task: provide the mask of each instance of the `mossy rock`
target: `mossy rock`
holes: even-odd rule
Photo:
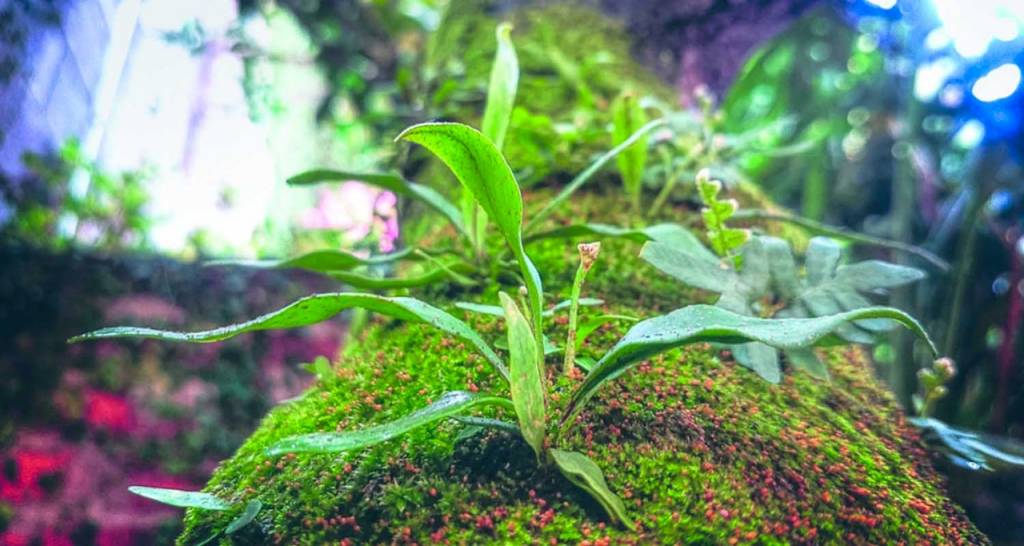
[[[983,544],[988,542],[949,500],[918,439],[891,396],[874,380],[866,353],[855,346],[821,352],[831,367],[831,383],[789,368],[781,385],[769,385],[713,347],[698,344],[653,358],[602,389],[567,440],[569,448],[585,452],[602,467],[611,488],[621,496],[640,527],[635,533],[610,523],[596,503],[551,468],[538,466],[530,449],[518,435],[447,422],[368,449],[333,455],[300,454],[268,459],[263,450],[285,436],[319,431],[350,430],[409,414],[450,390],[505,391],[487,364],[466,347],[425,326],[376,318],[335,364],[335,376],[317,383],[303,397],[274,409],[245,444],[216,471],[205,490],[240,503],[259,498],[264,507],[253,523],[234,535],[217,535],[222,544]],[[707,301],[707,295],[683,288],[635,257],[640,245],[606,240],[585,294],[605,298],[604,311],[645,317],[695,301]],[[566,296],[576,258],[574,245],[562,240],[534,244],[528,249],[542,272],[550,300]],[[193,545],[222,531],[235,514],[189,510],[180,544]],[[590,195],[577,199],[565,217],[623,218],[615,198]],[[592,357],[611,345],[626,329],[613,323],[591,336],[582,354]],[[431,298],[493,300],[495,288],[473,296],[451,287],[431,290]],[[494,320],[453,309],[493,340],[503,333]],[[550,319],[546,334],[554,340],[564,337],[565,317]]]

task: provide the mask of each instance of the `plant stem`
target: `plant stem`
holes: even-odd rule
[[[580,256],[580,263],[575,274],[571,290],[568,330],[563,367],[564,375],[570,375],[574,367],[578,321],[579,300],[584,282],[587,274],[594,264],[600,249],[600,242],[586,243],[578,245]]]
[[[571,373],[574,366],[576,340],[577,334],[578,313],[579,301],[582,287],[587,271],[581,262],[577,269],[573,282],[571,292],[571,303],[569,311],[569,319],[567,339],[565,348],[563,368],[563,372],[567,375]]]

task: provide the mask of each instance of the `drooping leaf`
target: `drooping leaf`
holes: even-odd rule
[[[616,157],[616,162],[624,185],[625,191],[635,209],[639,208],[643,174],[648,155],[647,140],[645,136],[636,141]],[[635,93],[628,91],[619,95],[611,106],[613,126],[613,143],[618,144],[626,141],[647,122],[647,117]]]
[[[542,336],[543,349],[543,353],[545,357],[562,352],[563,348],[553,343],[547,336]],[[498,338],[493,343],[494,347],[501,350],[508,351],[509,347],[507,342],[507,338]]]
[[[540,329],[543,295],[540,276],[525,250],[522,236],[523,204],[520,189],[508,164],[493,143],[481,133],[466,125],[455,123],[424,123],[407,128],[397,138],[422,145],[444,162],[464,187],[470,191],[491,220],[495,223],[516,257],[528,289],[534,328]]]
[[[261,316],[246,322],[198,332],[180,332],[138,327],[115,327],[101,329],[72,338],[69,342],[109,338],[146,338],[180,342],[203,343],[221,341],[243,333],[266,330],[295,328],[318,323],[328,319],[347,309],[362,308],[401,320],[428,324],[470,343],[507,379],[508,373],[500,358],[478,334],[462,321],[439,309],[414,298],[404,297],[389,297],[360,293],[324,293],[305,297],[279,310]]]
[[[370,257],[364,257],[341,250],[318,250],[291,258],[275,260],[216,260],[205,263],[206,266],[239,266],[263,269],[287,269],[292,268],[321,273],[335,271],[346,271],[357,267],[387,264],[409,258],[416,249],[408,248],[389,254]]]
[[[481,132],[490,139],[498,150],[502,149],[514,105],[519,75],[519,69],[517,56],[511,37],[512,26],[506,22],[497,26],[496,31],[497,47],[494,61],[492,65],[485,109],[481,125]]]
[[[289,453],[327,453],[347,451],[377,444],[395,438],[415,429],[464,412],[478,406],[499,406],[512,409],[512,403],[508,399],[492,395],[472,393],[464,391],[453,391],[444,394],[435,402],[411,414],[387,423],[353,431],[312,433],[285,438],[275,443],[266,450],[267,456],[277,456]]]
[[[460,233],[468,236],[467,227],[463,224],[459,209],[438,192],[430,187],[405,180],[401,175],[394,173],[364,173],[326,169],[315,169],[298,174],[288,179],[287,184],[292,185],[309,185],[327,182],[357,181],[389,191],[399,195],[418,200],[437,211],[452,223]]]
[[[262,501],[255,499],[248,502],[245,508],[241,514],[229,524],[225,531],[226,534],[234,534],[248,525],[252,522],[262,509]]]
[[[668,350],[692,343],[703,342],[734,344],[757,341],[778,349],[795,349],[836,341],[834,335],[838,328],[853,321],[872,318],[887,318],[901,323],[927,343],[933,355],[937,355],[937,349],[924,329],[916,320],[900,310],[884,307],[871,307],[817,318],[765,319],[741,315],[716,306],[692,305],[664,315],[645,320],[632,327],[618,343],[603,356],[575,393],[563,421],[569,421],[602,384],[619,376],[637,362]]]
[[[639,129],[627,139],[604,154],[567,184],[559,194],[545,204],[540,211],[532,215],[530,220],[525,229],[526,233],[531,233],[560,206],[569,200],[573,194],[609,162],[638,141],[644,138],[653,130],[663,126],[668,122],[664,119],[659,119],[650,122]]]
[[[499,295],[505,315],[510,357],[510,385],[512,400],[523,436],[533,449],[539,458],[543,452],[546,420],[545,413],[545,390],[543,382],[544,373],[543,362],[538,360],[538,352],[535,339],[529,323],[519,310],[514,300],[502,291]]]
[[[192,508],[215,511],[221,511],[230,509],[232,504],[213,495],[204,492],[142,486],[129,486],[129,491],[133,493],[167,505],[184,508]]]
[[[620,522],[632,531],[637,527],[626,511],[625,506],[619,497],[609,489],[601,470],[590,458],[581,453],[551,448],[550,452],[553,459],[561,472],[568,480],[588,493],[604,508],[610,519],[614,522]]]

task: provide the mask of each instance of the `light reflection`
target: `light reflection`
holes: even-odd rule
[[[992,102],[1008,98],[1017,91],[1021,81],[1021,68],[1014,64],[1006,63],[992,70],[977,80],[972,87],[971,92],[981,102]]]

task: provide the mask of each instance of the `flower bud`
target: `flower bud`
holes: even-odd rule
[[[600,242],[595,242],[591,243],[582,243],[578,245],[578,249],[582,266],[585,271],[589,271],[597,259],[601,246]]]

